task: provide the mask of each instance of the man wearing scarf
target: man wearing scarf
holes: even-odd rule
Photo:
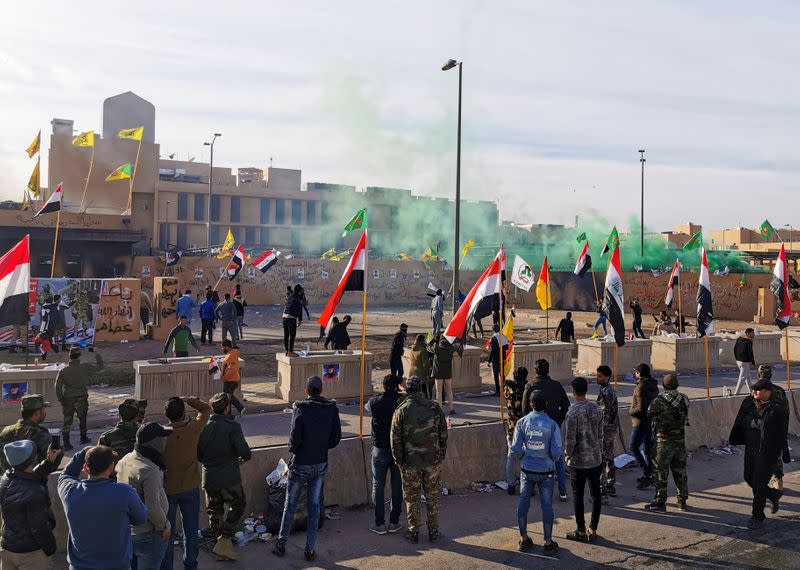
[[[165,466],[163,455],[168,437],[172,432],[172,428],[162,426],[153,421],[142,425],[137,431],[134,450],[123,457],[116,465],[117,478],[118,482],[130,485],[137,493],[148,509],[148,518],[143,524],[132,527],[132,540],[135,564],[131,566],[141,569],[159,569],[168,547],[171,530],[167,517],[168,502],[164,487],[164,474]]]

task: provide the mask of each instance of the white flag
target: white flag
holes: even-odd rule
[[[516,254],[512,272],[511,283],[528,293],[535,281],[534,273],[530,265],[525,262],[519,255]]]

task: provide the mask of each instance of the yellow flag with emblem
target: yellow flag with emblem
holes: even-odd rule
[[[140,141],[143,139],[144,126],[139,127],[130,129],[123,129],[118,132],[118,137],[122,139],[128,139]]]
[[[513,351],[514,329],[514,317],[510,315],[503,329],[503,335],[508,342],[506,350],[503,369],[504,373],[503,378],[507,378],[513,371],[514,365]]]
[[[469,251],[474,245],[474,241],[470,239],[465,245],[463,249],[462,250],[462,257],[466,257],[466,256]]]
[[[26,150],[26,152],[29,158],[38,152],[39,152],[40,148],[41,130],[40,130],[33,141]]]
[[[82,133],[73,138],[72,142],[73,146],[86,147],[94,147],[94,132],[91,131]]]
[[[226,238],[222,246],[220,251],[217,256],[218,259],[223,259],[229,257],[231,253],[235,246],[235,240],[230,227],[229,229]]]
[[[27,191],[31,196],[35,198],[39,196],[40,184],[40,161],[37,157],[37,162],[31,175],[29,181],[27,185]]]

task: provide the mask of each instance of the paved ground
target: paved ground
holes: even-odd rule
[[[405,569],[458,568],[462,570],[482,568],[592,568],[596,567],[639,568],[646,566],[656,568],[798,568],[797,532],[800,521],[800,469],[796,462],[786,466],[785,493],[781,510],[776,516],[768,516],[768,523],[762,531],[748,531],[744,527],[750,511],[751,491],[741,480],[742,456],[718,456],[698,451],[689,458],[690,510],[684,513],[674,508],[674,497],[669,498],[667,514],[654,514],[643,511],[641,507],[652,498],[652,492],[635,490],[638,469],[623,469],[619,477],[619,493],[610,506],[604,506],[599,529],[601,540],[595,545],[573,543],[564,539],[565,533],[574,529],[572,503],[555,503],[556,521],[554,536],[561,548],[553,559],[543,556],[540,546],[543,540],[537,498],[532,503],[529,518],[529,532],[537,546],[531,553],[517,553],[516,499],[498,490],[488,494],[462,490],[442,498],[441,513],[442,541],[434,546],[427,542],[424,531],[418,545],[407,544],[400,535],[376,536],[366,530],[373,512],[368,509],[334,511],[340,520],[327,520],[318,537],[318,561],[307,565],[302,554],[305,538],[301,533],[291,537],[286,559],[277,559],[270,553],[273,543],[251,543],[242,549],[242,558],[238,564],[214,562],[205,552],[200,562],[200,568],[370,568]],[[54,568],[66,568],[61,560]]]

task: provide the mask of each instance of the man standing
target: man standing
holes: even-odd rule
[[[243,339],[244,318],[245,310],[247,305],[240,293],[234,295],[232,302],[234,306],[236,314],[236,324],[238,336],[238,339]]]
[[[443,292],[441,289],[437,289],[436,293],[431,302],[431,309],[432,331],[433,335],[435,336],[443,332],[444,299]]]
[[[328,451],[338,445],[341,439],[341,426],[337,403],[321,396],[323,385],[321,378],[313,376],[308,378],[305,391],[307,399],[293,403],[292,425],[288,446],[292,459],[289,470],[286,498],[278,539],[272,553],[278,556],[284,556],[289,535],[292,529],[296,509],[302,489],[307,486],[308,506],[308,517],[306,545],[304,555],[307,561],[313,561],[316,555],[315,546],[320,514],[322,489],[328,466]]]
[[[629,306],[632,311],[633,315],[633,322],[632,326],[633,332],[636,338],[646,338],[644,333],[641,327],[642,323],[642,308],[638,299],[634,299],[630,302]]]
[[[414,544],[418,543],[421,511],[421,494],[424,493],[427,501],[427,524],[430,542],[435,542],[439,537],[439,498],[441,494],[441,467],[446,454],[448,436],[445,416],[437,403],[426,399],[422,393],[422,381],[417,377],[412,377],[406,381],[407,396],[398,407],[393,416],[390,435],[392,455],[401,472],[403,495],[406,505],[408,530],[405,539]]]
[[[454,404],[454,396],[452,387],[453,369],[453,358],[456,353],[460,356],[463,352],[463,346],[460,341],[456,339],[452,345],[442,334],[433,338],[432,343],[428,345],[428,349],[432,356],[432,370],[431,374],[435,383],[436,401],[443,407],[442,392],[446,390],[449,410],[449,415],[455,415]]]
[[[302,286],[297,283],[293,289],[287,286],[287,298],[282,316],[282,321],[284,333],[284,340],[285,354],[288,356],[298,356],[294,351],[294,345],[298,326],[302,324],[304,303],[305,298]]]
[[[597,401],[602,413],[602,456],[603,466],[601,470],[601,484],[602,502],[607,502],[607,496],[616,497],[615,484],[614,444],[619,431],[618,400],[615,390],[610,383],[612,372],[608,365],[602,365],[597,368],[596,377],[599,389]]]
[[[531,495],[538,486],[542,516],[545,555],[552,555],[560,548],[552,538],[554,515],[552,504],[554,471],[558,460],[563,457],[560,429],[556,422],[545,412],[549,402],[541,391],[535,390],[530,393],[529,403],[533,410],[517,422],[514,432],[512,449],[516,457],[520,458],[521,484],[517,513],[520,538],[518,550],[525,553],[534,545],[527,532],[527,520]]]
[[[164,463],[166,468],[164,476],[164,488],[167,496],[168,506],[167,518],[172,532],[169,543],[174,544],[177,512],[180,508],[183,525],[183,561],[185,570],[197,570],[199,516],[200,502],[200,479],[197,452],[200,435],[211,415],[212,409],[210,405],[197,398],[176,396],[169,399],[165,407],[165,414],[172,429],[171,435],[167,439],[164,454]],[[160,570],[173,570],[174,549],[168,547]],[[193,418],[187,418],[185,412],[187,404],[199,413]]]
[[[191,295],[191,290],[187,289],[181,297],[176,302],[176,315],[178,319],[185,317],[189,325],[191,325],[193,309],[200,307],[195,299]]]
[[[221,321],[222,333],[222,340],[225,341],[230,333],[233,346],[238,349],[236,342],[238,339],[238,327],[236,321],[236,310],[230,299],[230,293],[225,293],[223,302],[218,305],[215,311],[216,318]]]
[[[188,346],[190,342],[198,353],[199,348],[189,326],[188,321],[186,316],[179,316],[178,323],[170,332],[164,344],[163,353],[167,354],[171,344],[174,358],[189,357]]]
[[[206,297],[202,304],[200,305],[199,312],[201,320],[201,344],[206,344],[206,340],[209,344],[213,344],[213,330],[215,315],[216,304],[213,300],[213,295],[210,291],[206,293]]]
[[[104,367],[103,361],[99,352],[94,352],[96,365],[81,363],[81,348],[73,347],[70,351],[70,359],[69,364],[58,372],[55,386],[57,399],[62,404],[63,417],[62,434],[63,448],[68,451],[73,449],[70,439],[70,433],[73,423],[74,414],[78,417],[80,433],[80,444],[84,445],[90,443],[87,433],[88,429],[87,419],[88,409],[88,386],[94,382],[94,375]]]
[[[3,517],[2,534],[0,541],[0,567],[7,569],[26,569],[30,570],[45,569],[49,567],[49,558],[58,550],[53,532],[55,520],[46,486],[47,477],[59,464],[62,456],[60,451],[49,449],[47,459],[37,465],[37,447],[31,440],[20,440],[4,445],[3,454],[11,469],[0,478],[0,511]]]
[[[506,425],[507,437],[506,480],[508,487],[507,491],[509,495],[514,495],[516,491],[516,463],[517,457],[512,449],[514,432],[517,423],[525,414],[524,395],[527,382],[528,370],[524,367],[518,367],[513,374],[513,380],[504,380],[504,395],[507,411]]]
[[[219,557],[230,560],[238,560],[239,556],[233,547],[231,540],[244,513],[246,498],[241,482],[240,464],[251,459],[251,450],[243,435],[241,427],[231,415],[231,400],[227,393],[218,393],[211,398],[210,403],[214,413],[201,432],[198,444],[198,459],[202,466],[202,485],[207,494],[208,502],[207,512],[209,516],[210,525],[207,534],[210,539],[217,539],[212,553]]]
[[[746,385],[748,392],[751,387],[751,366],[755,366],[755,361],[753,349],[754,328],[746,328],[744,335],[737,338],[733,350],[736,363],[739,370],[739,374],[737,384],[733,395],[738,395],[743,384]]]
[[[555,336],[560,338],[561,342],[571,342],[575,341],[574,327],[574,323],[572,320],[572,313],[567,311],[565,318],[561,319],[555,332]]]
[[[523,401],[526,407],[524,412],[528,413],[532,410],[531,394],[534,390],[538,390],[547,401],[546,413],[560,428],[566,416],[570,403],[569,399],[562,385],[549,377],[549,362],[544,359],[538,359],[535,364],[535,378],[527,383],[523,397]],[[558,478],[559,498],[561,502],[567,502],[566,473],[566,468],[563,455],[555,461],[555,468]]]
[[[122,570],[131,566],[132,552],[131,527],[144,524],[148,519],[148,510],[134,489],[111,479],[114,469],[114,459],[112,450],[104,446],[86,447],[75,455],[59,477],[58,492],[63,504],[69,528],[68,550],[67,559],[72,570],[89,570],[101,568]],[[80,476],[85,467],[89,479],[82,480]]]
[[[403,360],[404,346],[406,341],[408,329],[408,325],[406,323],[402,323],[399,328],[398,332],[394,335],[391,347],[390,356],[390,373],[402,379],[404,371],[402,358]]]
[[[635,368],[636,381],[631,405],[629,411],[632,423],[632,428],[630,444],[630,454],[634,456],[643,470],[643,476],[637,479],[637,488],[641,490],[654,484],[652,473],[651,450],[652,439],[651,434],[651,422],[647,415],[647,411],[651,403],[659,394],[657,382],[652,378],[649,365],[642,363]],[[640,450],[644,445],[644,453]]]
[[[146,400],[138,400],[127,398],[118,407],[118,411],[120,422],[113,428],[102,433],[98,441],[99,445],[111,448],[115,456],[115,461],[118,461],[133,450],[135,445],[136,434],[144,414],[147,404]]]
[[[647,413],[655,433],[655,443],[656,447],[653,462],[655,470],[655,499],[649,504],[645,506],[645,510],[666,512],[667,486],[669,472],[671,469],[677,490],[678,505],[680,510],[685,511],[688,497],[688,488],[686,462],[685,427],[688,423],[689,405],[689,398],[678,391],[678,377],[674,374],[667,374],[663,379],[664,391],[650,404]]]
[[[172,432],[172,428],[165,428],[154,421],[141,426],[137,432],[135,449],[116,464],[117,481],[131,486],[143,501],[148,511],[148,519],[142,523],[132,527],[132,543],[138,569],[160,570],[169,542],[171,528],[167,517],[168,503],[164,487],[164,454],[167,438]]]
[[[384,393],[370,399],[365,410],[372,415],[372,427],[373,445],[371,459],[371,463],[373,479],[372,494],[373,503],[375,507],[375,522],[368,530],[380,535],[384,535],[388,532],[395,533],[402,528],[399,521],[402,504],[402,485],[400,472],[392,457],[390,438],[392,418],[401,398],[399,387],[403,378],[388,374],[383,380]],[[388,529],[385,523],[385,515],[384,492],[388,471],[391,475],[391,508]]]
[[[492,370],[495,387],[495,395],[500,396],[500,386],[501,372],[504,368],[504,364],[508,345],[508,339],[501,333],[499,323],[493,326],[493,335],[490,341],[489,359],[488,364]],[[502,351],[500,349],[502,341]]]
[[[21,403],[21,419],[14,424],[6,426],[0,433],[0,446],[19,440],[31,440],[36,444],[37,452],[37,461],[41,462],[46,458],[52,439],[47,429],[40,425],[46,420],[46,409],[50,404],[44,400],[43,396],[36,394],[22,396]],[[10,468],[3,454],[0,454],[0,469],[4,472]],[[51,470],[56,471],[57,466]]]
[[[244,407],[235,395],[236,389],[240,387],[241,382],[239,356],[239,350],[235,348],[230,340],[227,339],[222,342],[222,350],[225,356],[220,366],[220,369],[223,382],[223,392],[228,394],[230,398],[232,406],[242,415]]]
[[[565,439],[564,450],[567,464],[570,470],[576,526],[576,530],[566,535],[568,539],[580,542],[596,542],[601,509],[600,475],[602,468],[602,412],[595,402],[587,401],[588,382],[585,378],[577,377],[572,382],[573,395],[576,401],[568,410],[564,425]],[[592,511],[588,535],[584,515],[584,493],[587,480],[592,500]]]
[[[56,294],[53,298],[52,310],[51,314],[54,320],[53,328],[54,326],[53,346],[60,346],[61,350],[67,351],[67,343],[66,345],[67,336],[66,319],[65,312],[69,305],[62,303],[62,298],[60,294]]]

